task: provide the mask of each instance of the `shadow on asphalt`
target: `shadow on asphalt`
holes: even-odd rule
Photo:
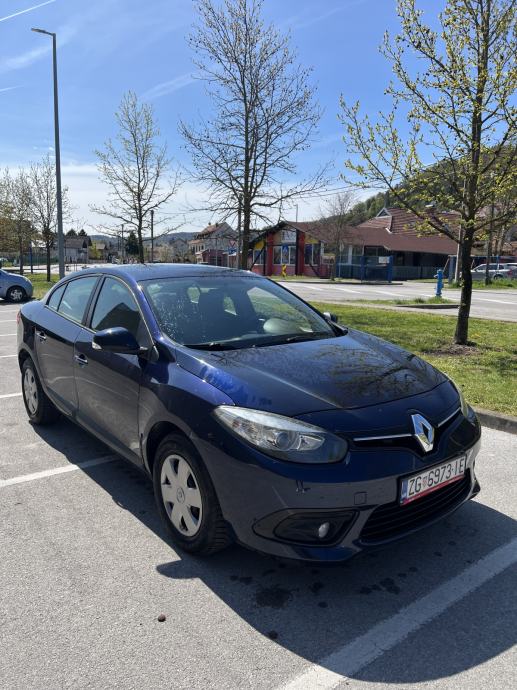
[[[281,560],[255,553],[236,545],[210,558],[203,559],[180,553],[173,561],[156,565],[157,572],[170,580],[198,579],[249,625],[288,650],[313,663],[321,663],[322,659],[454,576],[488,553],[515,537],[516,520],[473,500],[442,521],[386,548],[365,553],[339,566],[323,566]],[[467,640],[465,644],[455,645],[452,654],[449,646],[437,644],[432,651],[432,662],[408,656],[406,643],[399,644],[390,654],[396,656],[388,668],[377,663],[356,674],[357,679],[386,683],[423,682],[453,675],[482,664],[511,648],[517,640],[507,591],[497,588],[497,578],[484,585],[490,592],[485,596],[469,595],[468,616],[460,623]],[[126,510],[167,543],[168,539],[155,508],[152,485],[149,479],[135,467],[122,460],[81,470],[111,496],[116,504]],[[106,447],[70,422],[64,420],[51,427],[35,427],[35,431],[49,444],[64,454],[72,464],[85,459],[85,446],[90,448],[89,458],[110,452]],[[452,616],[446,623],[444,632],[458,621]],[[174,600],[171,592],[170,613],[174,612]]]

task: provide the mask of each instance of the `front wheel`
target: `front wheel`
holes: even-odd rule
[[[209,555],[223,549],[232,542],[228,526],[223,517],[218,499],[208,473],[194,447],[182,436],[172,433],[164,439],[159,446],[156,454],[153,471],[154,490],[158,511],[174,544],[187,552],[203,555]]]
[[[18,303],[24,302],[27,298],[27,294],[24,288],[20,286],[11,286],[7,291],[6,296],[7,300],[11,302]]]
[[[22,386],[23,398],[26,410],[31,422],[37,425],[44,425],[53,423],[59,418],[60,414],[43,390],[33,362],[29,358],[22,364]]]

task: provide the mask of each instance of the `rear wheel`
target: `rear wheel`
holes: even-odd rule
[[[153,472],[153,478],[155,497],[159,513],[175,545],[188,552],[203,555],[209,555],[223,549],[232,542],[229,529],[222,515],[221,509],[213,485],[200,457],[193,446],[182,435],[170,434],[162,441],[156,453]]]
[[[31,359],[27,359],[22,366],[22,388],[24,404],[28,415],[32,423],[39,425],[44,425],[53,423],[59,418],[60,414],[43,390],[36,371],[34,364]]]
[[[24,288],[16,285],[11,287],[7,290],[6,297],[8,301],[18,303],[25,301],[27,298],[27,294]]]

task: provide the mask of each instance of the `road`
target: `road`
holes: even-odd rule
[[[408,281],[402,284],[384,285],[339,284],[286,281],[280,283],[307,301],[315,301],[337,303],[359,300],[370,300],[413,299],[417,297],[432,297],[435,293],[435,285],[430,283],[422,283],[415,281]],[[471,311],[471,316],[483,318],[517,321],[517,290],[474,290]],[[444,289],[443,293],[444,297],[459,303],[460,295],[460,290],[454,289]],[[456,314],[457,310],[439,310],[441,314]]]
[[[285,563],[235,547],[204,561],[175,551],[169,545],[154,508],[151,484],[140,473],[71,423],[62,421],[51,427],[39,428],[29,425],[22,402],[16,356],[15,306],[0,303],[0,685],[11,690],[72,689],[248,689],[376,688],[476,689],[516,687],[517,615],[515,588],[517,553],[517,495],[515,477],[517,437],[485,429],[483,449],[477,464],[483,492],[445,521],[384,550],[363,555],[342,566],[330,568]]]

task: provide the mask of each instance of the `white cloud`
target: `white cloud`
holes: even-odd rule
[[[195,77],[190,73],[186,73],[176,77],[172,80],[160,83],[151,88],[142,94],[142,98],[149,100],[167,95],[185,87],[196,81]]]
[[[0,88],[0,93],[7,92],[15,89],[22,88],[18,85],[16,86],[12,86],[8,87]]]
[[[41,40],[41,45],[30,50],[13,57],[0,61],[0,73],[6,73],[15,70],[22,69],[31,65],[52,51],[52,42],[49,36],[43,37],[39,37]],[[77,32],[77,28],[70,25],[66,25],[57,29],[57,40],[58,50],[67,44]]]

